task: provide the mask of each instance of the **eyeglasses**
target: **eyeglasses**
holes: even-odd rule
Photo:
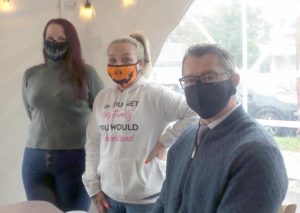
[[[206,73],[200,76],[194,77],[184,77],[179,79],[180,84],[183,89],[191,86],[196,84],[196,82],[200,81],[203,87],[211,87],[215,85],[219,82],[220,78],[219,80],[218,76],[227,74],[229,78],[230,74],[229,72],[214,73],[216,72],[209,72],[211,73]]]

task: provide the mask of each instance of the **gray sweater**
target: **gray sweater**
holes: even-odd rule
[[[270,135],[253,118],[246,114],[241,106],[234,111],[222,122],[210,131],[205,134],[203,139],[193,158],[191,156],[194,145],[194,140],[197,130],[196,126],[185,131],[185,132],[169,150],[168,156],[166,177],[159,200],[157,202],[153,212],[158,213],[273,213],[277,213],[286,193],[288,184],[288,180],[282,156],[276,144]]]
[[[85,140],[85,132],[88,119],[94,99],[97,93],[103,88],[103,84],[93,67],[85,64],[85,71],[87,82],[85,90],[89,101],[79,100],[75,95],[71,81],[64,77],[63,84],[59,78],[63,70],[67,68],[64,61],[56,62],[50,61],[45,65],[39,65],[29,68],[25,73],[23,77],[22,94],[25,107],[30,119],[29,136],[26,147],[31,148],[56,150],[73,149],[79,149],[84,148]]]

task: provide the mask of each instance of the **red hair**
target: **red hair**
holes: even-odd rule
[[[82,57],[80,43],[78,35],[75,28],[72,23],[65,19],[59,18],[55,19],[52,19],[48,21],[44,29],[43,34],[43,38],[45,41],[47,28],[51,24],[57,24],[63,27],[67,42],[68,42],[68,51],[66,57],[67,70],[66,71],[67,73],[62,73],[60,78],[62,82],[64,78],[64,74],[69,74],[73,80],[74,86],[75,96],[80,99],[87,100],[87,96],[84,89],[86,79],[84,67],[84,61]],[[47,63],[47,56],[44,48],[43,52],[45,63]]]

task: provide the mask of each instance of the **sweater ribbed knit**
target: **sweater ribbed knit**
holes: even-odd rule
[[[90,65],[85,65],[86,84],[85,91],[87,93],[88,101],[78,99],[75,95],[74,88],[67,75],[61,82],[61,74],[66,69],[66,65],[63,61],[57,62],[50,61],[45,65],[38,65],[30,68],[24,73],[22,90],[24,103],[27,113],[30,119],[29,136],[25,147],[31,148],[56,150],[71,149],[79,149],[84,148],[85,140],[85,131],[89,115],[91,111],[94,99],[99,90],[103,89],[103,84],[99,78],[95,70]]]
[[[277,213],[286,193],[288,184],[288,180],[282,156],[273,138],[252,117],[245,113],[241,106],[234,111],[222,122],[210,131],[206,133],[200,145],[195,154],[192,160],[191,155],[194,145],[194,141],[197,130],[197,125],[189,129],[182,134],[174,145],[170,149],[168,153],[167,168],[166,177],[160,197],[153,212],[158,213],[251,213]]]

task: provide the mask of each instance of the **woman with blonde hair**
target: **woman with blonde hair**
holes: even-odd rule
[[[83,176],[83,180],[87,191],[100,213],[127,213],[150,212],[152,207],[159,195],[165,176],[165,158],[166,150],[184,130],[188,126],[197,120],[197,116],[187,105],[183,96],[155,83],[147,82],[146,77],[150,74],[151,66],[149,44],[145,36],[139,33],[134,33],[129,36],[113,40],[107,48],[108,60],[107,71],[109,76],[116,83],[111,87],[103,90],[97,95],[87,129],[86,156],[86,170]]]

